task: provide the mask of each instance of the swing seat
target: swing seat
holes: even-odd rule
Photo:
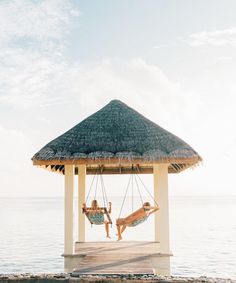
[[[89,218],[90,222],[96,225],[100,225],[104,224],[104,216],[103,212],[99,212],[95,213],[87,213],[87,217]]]
[[[126,226],[128,227],[135,227],[144,222],[148,219],[148,216],[144,216],[146,217],[143,217],[139,219],[135,220],[131,223]]]
[[[94,213],[94,210],[90,207],[89,206],[86,210],[88,211],[86,213],[83,208],[83,214],[84,212],[86,216],[91,224],[100,225],[104,224],[105,218],[104,220],[104,215],[106,215],[109,224],[112,224],[112,221],[106,207],[99,207],[96,213]]]

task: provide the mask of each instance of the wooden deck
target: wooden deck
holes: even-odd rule
[[[73,273],[78,274],[152,274],[154,273],[153,269],[152,258],[164,256],[159,253],[159,242],[127,242],[123,241],[119,242],[106,242],[90,242],[80,243],[78,241],[75,245],[74,264]],[[77,261],[75,260],[77,257]]]

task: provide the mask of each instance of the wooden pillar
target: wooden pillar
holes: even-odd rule
[[[169,235],[169,215],[168,192],[168,164],[154,164],[153,168],[154,180],[154,197],[160,208],[160,210],[156,213],[155,214],[155,241],[161,242],[160,243],[160,252],[164,254],[169,254],[170,252]]]
[[[65,165],[65,189],[64,210],[64,255],[73,254],[73,199],[74,179],[74,166],[72,165]]]
[[[78,241],[80,242],[84,242],[85,240],[85,216],[82,212],[82,206],[85,201],[85,197],[86,179],[86,165],[79,165],[78,168]]]

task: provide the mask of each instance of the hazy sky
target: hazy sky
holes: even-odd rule
[[[161,126],[175,134],[190,144],[204,158],[204,162],[200,167],[170,177],[170,195],[203,195],[236,194],[236,179],[234,174],[236,155],[236,134],[234,124],[236,120],[236,16],[236,0],[220,0],[170,0],[116,0],[83,1],[53,0],[25,0],[5,1],[1,0],[0,5],[0,175],[1,180],[0,196],[62,196],[64,181],[62,176],[32,166],[31,157],[44,145],[108,103],[111,99],[120,99]],[[112,182],[110,177],[106,180],[111,186]]]

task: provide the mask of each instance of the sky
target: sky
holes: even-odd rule
[[[170,0],[113,0],[90,1],[86,0],[1,0],[0,6],[0,181],[0,197],[56,197],[63,196],[64,188],[63,176],[32,166],[31,157],[47,143],[101,108],[113,99],[119,99],[167,130],[178,136],[191,145],[204,159],[203,163],[195,169],[190,169],[178,174],[170,174],[169,179],[170,195],[236,195],[236,182],[234,174],[236,154],[236,133],[234,124],[236,120],[236,76],[236,0]],[[119,188],[117,176],[105,178],[109,186],[115,186],[114,195]],[[145,177],[148,185],[152,186],[150,177]]]

